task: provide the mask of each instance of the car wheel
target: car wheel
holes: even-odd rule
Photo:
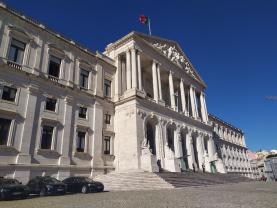
[[[24,194],[20,197],[23,199],[27,199],[28,195],[29,194]]]
[[[47,190],[46,192],[46,188],[42,188],[40,192],[40,196],[46,196]]]
[[[83,186],[81,192],[85,194],[88,193],[88,189],[87,186]]]

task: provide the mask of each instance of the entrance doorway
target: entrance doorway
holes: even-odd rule
[[[211,161],[213,162],[210,162],[211,173],[217,173],[216,164],[215,166],[215,161]]]
[[[153,155],[156,155],[156,144],[155,140],[156,136],[155,137],[156,133],[156,125],[152,122],[149,120],[148,122],[147,120],[146,129],[146,136],[147,142],[149,145],[151,151]]]

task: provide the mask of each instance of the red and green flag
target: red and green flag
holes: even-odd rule
[[[149,17],[144,15],[140,15],[139,18],[139,22],[143,24],[148,25],[149,33],[151,36],[151,32],[150,19]]]

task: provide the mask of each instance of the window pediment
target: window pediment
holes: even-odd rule
[[[12,25],[9,25],[10,35],[21,40],[25,42],[30,42],[34,40],[35,39],[31,36],[33,35],[31,35],[23,29]]]
[[[55,44],[48,44],[48,50],[49,54],[56,56],[62,59],[65,59],[67,57],[64,51],[61,49]]]
[[[95,73],[96,72],[95,67],[95,65],[83,59],[78,59],[79,61],[79,68],[80,68],[91,71]]]

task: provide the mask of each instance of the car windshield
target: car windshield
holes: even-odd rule
[[[49,177],[45,177],[44,179],[43,177],[43,181],[47,183],[58,183],[59,181],[57,179]]]
[[[15,184],[16,185],[20,184],[17,180],[11,179],[3,179],[5,180],[1,180],[0,183],[0,184],[7,185],[11,185]]]

